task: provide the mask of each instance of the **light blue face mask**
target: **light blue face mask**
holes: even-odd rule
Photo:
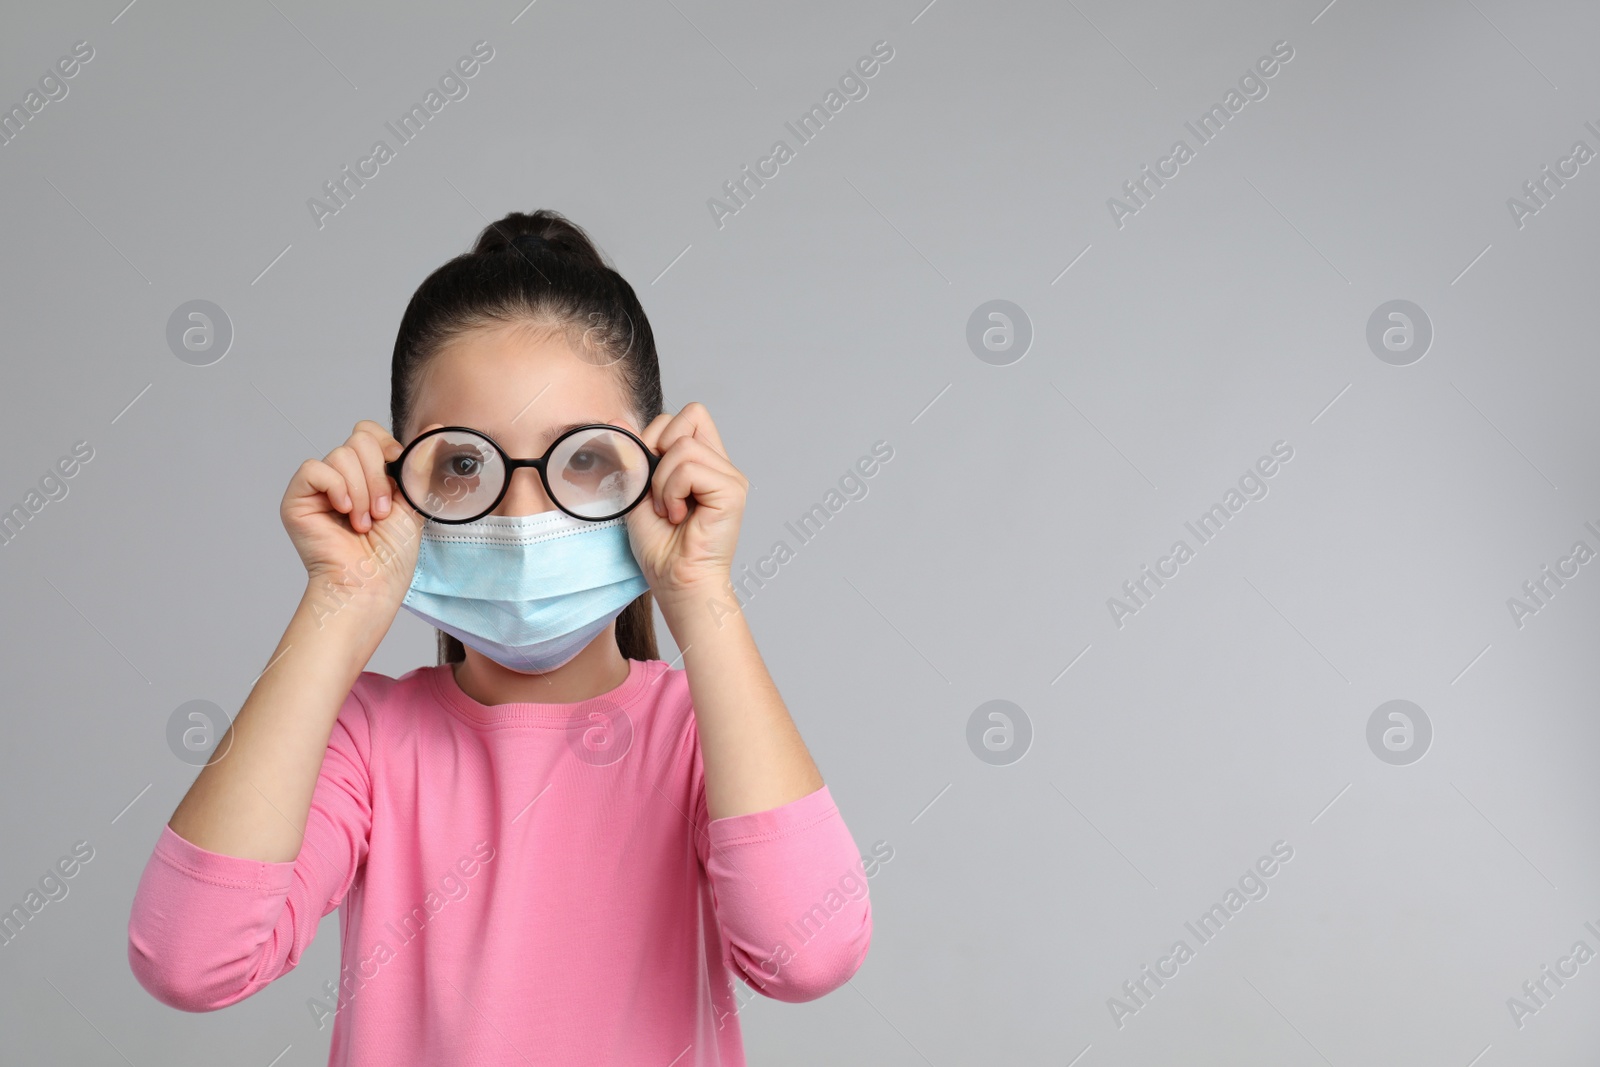
[[[464,524],[425,523],[413,580],[402,605],[412,613],[506,667],[525,673],[545,673],[570,661],[649,586],[631,552],[624,516],[599,522],[577,519],[557,509],[526,516],[487,516]]]

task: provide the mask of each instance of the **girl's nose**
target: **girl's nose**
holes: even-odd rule
[[[555,509],[555,505],[546,494],[538,471],[530,466],[513,470],[505,495],[492,514],[499,516],[517,516],[533,514]]]

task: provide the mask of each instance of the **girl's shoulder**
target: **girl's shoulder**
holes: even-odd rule
[[[438,719],[444,696],[439,672],[449,670],[448,666],[426,666],[412,669],[396,677],[366,669],[357,676],[338,713],[335,730],[330,742],[352,746],[368,762],[375,752],[419,735],[421,724]]]
[[[406,710],[437,703],[438,681],[437,672],[449,668],[437,667],[418,667],[394,677],[372,670],[363,670],[355,680],[340,712],[340,719],[370,719],[382,712],[386,718],[392,718]]]

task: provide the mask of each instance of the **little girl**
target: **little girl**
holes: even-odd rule
[[[744,1064],[734,977],[775,1001],[815,1000],[851,978],[868,952],[871,918],[863,860],[761,659],[730,582],[747,485],[702,404],[665,415],[652,330],[631,286],[604,262],[583,231],[553,211],[508,214],[420,285],[403,316],[393,354],[390,432],[366,419],[324,459],[303,462],[287,487],[280,516],[308,572],[307,592],[234,722],[163,830],[138,886],[129,926],[129,962],[138,981],[161,1002],[188,1011],[213,1011],[248,997],[296,966],[325,914],[340,909],[341,976],[307,1004],[306,1027],[333,1026],[330,1065],[637,1065],[647,1067]],[[440,663],[392,678],[364,669],[402,605],[440,629]],[[657,656],[652,597],[683,654],[682,671]]]

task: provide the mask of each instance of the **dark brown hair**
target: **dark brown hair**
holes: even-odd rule
[[[514,212],[482,229],[471,251],[454,257],[429,275],[414,293],[401,320],[394,348],[391,377],[391,432],[402,441],[423,369],[447,344],[474,329],[512,324],[525,325],[539,333],[561,333],[579,358],[615,369],[641,429],[662,412],[663,397],[656,351],[649,323],[631,285],[606,263],[585,232],[556,211],[539,209],[531,214]],[[658,660],[651,594],[647,590],[624,609],[615,622],[620,653],[627,659]],[[464,661],[465,651],[459,640],[439,630],[439,664]],[[524,234],[540,237],[544,242],[512,242]]]

